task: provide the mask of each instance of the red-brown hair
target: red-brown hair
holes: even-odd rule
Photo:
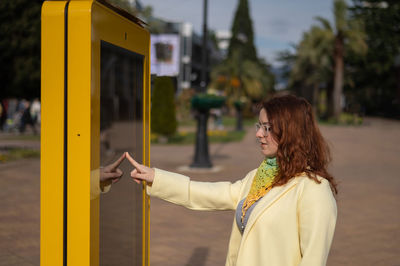
[[[329,147],[321,134],[317,125],[311,105],[305,99],[290,95],[286,95],[273,98],[263,103],[263,108],[265,109],[271,128],[272,137],[278,142],[277,160],[279,167],[279,172],[275,180],[274,186],[284,185],[291,179],[300,173],[305,172],[309,178],[318,183],[317,175],[322,177],[328,180],[333,192],[337,194],[337,185],[333,176],[327,172],[327,166],[331,159]]]

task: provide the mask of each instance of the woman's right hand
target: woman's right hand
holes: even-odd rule
[[[148,167],[141,164],[140,164],[133,159],[127,151],[126,153],[126,157],[135,168],[132,172],[131,170],[131,176],[136,183],[140,184],[141,181],[146,181],[151,187],[152,181],[153,183],[155,173],[154,169]]]

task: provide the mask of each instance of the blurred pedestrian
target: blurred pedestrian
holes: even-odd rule
[[[222,117],[222,108],[213,108],[209,110],[210,114],[210,115],[213,119],[213,129],[216,130],[223,130],[224,128]]]
[[[20,120],[22,114],[18,109],[19,105],[19,101],[16,99],[8,99],[6,100],[7,108],[7,117],[6,122],[3,128],[5,132],[16,132],[19,130]]]
[[[32,120],[35,125],[40,125],[41,121],[40,113],[41,109],[41,105],[39,99],[35,98],[32,102],[30,108],[30,112]]]
[[[30,104],[28,101],[25,100],[21,101],[20,110],[22,113],[22,115],[20,121],[19,132],[22,134],[24,134],[26,129],[26,126],[29,125],[32,129],[34,134],[36,135],[37,133],[36,127],[31,116],[30,109]]]
[[[288,95],[274,98],[264,103],[260,112],[255,135],[260,144],[260,149],[265,158],[259,167],[249,172],[245,178],[234,183],[226,182],[192,182],[189,177],[155,168],[150,168],[138,163],[127,153],[127,158],[135,168],[130,174],[136,182],[147,181],[147,194],[196,210],[236,210],[235,217],[230,239],[226,264],[242,266],[253,265],[325,265],[333,238],[337,214],[336,202],[334,196],[337,192],[335,179],[327,172],[327,165],[330,160],[329,149],[318,128],[311,105],[302,98]]]

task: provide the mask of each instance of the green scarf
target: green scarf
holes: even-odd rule
[[[277,162],[275,157],[273,158],[265,158],[257,170],[256,175],[253,180],[250,190],[243,204],[242,211],[242,222],[244,219],[245,215],[247,211],[252,205],[266,194],[272,187],[274,179],[278,172],[278,167]]]

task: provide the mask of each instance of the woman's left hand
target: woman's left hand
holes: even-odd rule
[[[116,161],[111,164],[104,167],[100,168],[100,182],[102,183],[106,182],[107,183],[114,183],[118,182],[121,178],[123,174],[123,171],[118,168],[118,167],[126,157],[126,153],[123,153]]]

